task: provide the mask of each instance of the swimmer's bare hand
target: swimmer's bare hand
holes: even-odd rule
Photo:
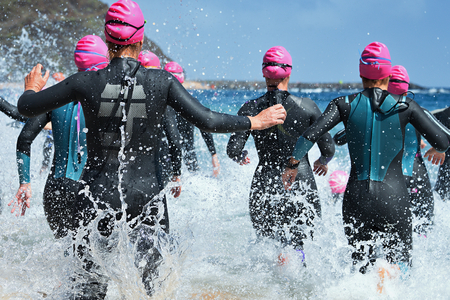
[[[429,159],[427,160],[430,161],[435,165],[441,165],[444,163],[445,159],[445,152],[443,153],[438,152],[438,151],[433,148],[431,148],[425,153],[424,157]]]
[[[20,216],[19,215],[23,216],[25,214],[26,208],[30,208],[30,203],[31,195],[32,195],[30,183],[24,183],[26,184],[21,184],[15,197],[8,205],[9,206],[13,205],[11,212],[12,213],[13,213],[17,210],[16,216]]]
[[[283,124],[286,117],[286,112],[284,108],[280,103],[275,105],[260,112],[257,116],[253,117],[248,117],[251,122],[251,130],[262,130],[279,124]]]
[[[294,182],[298,172],[298,169],[296,168],[294,169],[286,168],[283,173],[282,175],[282,179],[284,186],[285,190],[290,190],[292,185]]]
[[[328,166],[321,163],[319,159],[314,162],[313,169],[314,173],[319,176],[323,176],[327,174],[328,168]]]
[[[174,183],[174,185],[171,189],[171,193],[174,197],[175,198],[179,197],[181,193],[181,184],[178,184],[182,181],[181,180],[178,176],[172,176],[174,177],[170,180]]]
[[[50,75],[49,71],[48,69],[45,73],[43,77],[42,75],[42,71],[43,67],[41,64],[37,64],[25,78],[25,91],[28,90],[32,90],[36,92],[38,92],[42,90],[42,89],[45,85]]]

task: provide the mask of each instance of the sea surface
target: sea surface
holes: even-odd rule
[[[305,241],[305,264],[300,255],[291,249],[283,249],[274,241],[257,240],[248,212],[248,197],[252,176],[258,161],[253,141],[249,139],[246,145],[251,161],[250,165],[240,166],[227,157],[226,150],[229,134],[215,134],[214,138],[221,166],[219,178],[212,178],[211,157],[197,129],[195,144],[201,170],[194,174],[182,169],[182,192],[180,198],[174,198],[167,192],[171,233],[158,244],[164,258],[154,299],[449,299],[450,291],[450,206],[435,195],[435,224],[426,237],[414,235],[413,266],[407,273],[385,281],[383,294],[377,293],[378,267],[384,265],[382,261],[365,275],[353,271],[350,256],[351,250],[347,244],[342,224],[341,201],[333,202],[327,176],[316,178],[322,206],[322,219],[316,223],[317,231],[314,240]],[[61,299],[70,286],[70,277],[76,267],[76,261],[70,253],[70,239],[55,240],[46,221],[42,203],[42,195],[47,172],[40,174],[44,134],[40,134],[33,144],[31,171],[33,195],[31,206],[22,218],[10,213],[8,204],[13,198],[19,185],[15,158],[16,140],[22,127],[0,113],[0,138],[2,146],[0,180],[0,299]],[[119,227],[116,232],[119,242],[114,253],[102,258],[103,271],[111,278],[107,299],[147,299],[133,263],[133,256],[124,229]],[[191,92],[205,105],[220,112],[234,114],[244,102],[259,97],[265,91],[208,90]],[[415,100],[430,111],[450,105],[450,92],[445,89],[432,89],[424,91],[413,91]],[[323,111],[331,99],[356,91],[298,90],[292,94],[312,98]],[[348,171],[350,167],[347,147],[340,147],[329,165],[329,173],[338,169]],[[15,104],[22,91],[13,87],[0,89],[0,96]],[[427,163],[433,186],[438,168]],[[315,145],[310,152],[310,160],[316,160],[320,153]],[[278,264],[279,253],[288,258],[285,264]],[[344,127],[340,123],[331,133]]]

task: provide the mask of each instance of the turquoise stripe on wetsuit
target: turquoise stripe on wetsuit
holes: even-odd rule
[[[80,177],[87,159],[86,140],[86,134],[82,129],[79,133],[79,141],[81,152],[81,160],[79,164],[78,159],[78,143],[77,122],[78,104],[70,103],[51,112],[51,119],[54,138],[55,150],[53,163],[55,171],[53,175],[56,178],[65,177],[77,181]],[[30,157],[18,150],[16,154],[17,158],[20,183],[30,183]],[[85,128],[85,121],[82,109],[80,109],[80,128]]]
[[[408,176],[413,176],[413,170],[415,158],[418,151],[418,141],[415,129],[412,124],[408,124],[405,129],[404,151],[402,161],[402,167],[403,175]]]
[[[372,113],[370,99],[361,93],[351,103],[351,110],[347,124],[347,138],[350,155],[357,170],[357,180],[364,180],[370,179],[374,181],[383,181],[389,167],[394,158],[403,149],[403,135],[398,114],[394,112],[386,113],[376,111]],[[389,95],[385,99],[380,107],[381,111],[387,112],[397,104],[397,100]],[[361,132],[366,132],[366,134],[361,134]]]
[[[79,141],[81,148],[81,162],[78,164],[78,150],[77,120],[78,104],[74,103],[70,103],[62,107],[52,111],[52,119],[55,148],[55,157],[60,158],[55,161],[55,178],[65,177],[76,181],[80,178],[82,171],[87,159],[86,142],[86,133],[81,129],[79,133]],[[82,109],[80,109],[80,129],[85,128],[85,121]],[[58,151],[61,155],[56,155]],[[61,158],[65,158],[66,156],[67,160]]]

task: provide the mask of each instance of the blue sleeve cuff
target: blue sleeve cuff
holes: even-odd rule
[[[293,156],[295,160],[299,160],[303,158],[308,152],[312,147],[315,144],[301,136],[297,141],[295,148],[292,155]]]
[[[16,153],[17,166],[18,168],[19,178],[20,184],[26,183],[30,183],[30,157],[27,155],[18,151]]]

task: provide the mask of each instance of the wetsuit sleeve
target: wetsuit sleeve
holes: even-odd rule
[[[430,144],[435,149],[440,152],[445,152],[450,145],[450,131],[443,125],[428,111],[424,111],[415,101],[411,100],[409,104],[409,108],[411,111],[410,122],[415,128]]]
[[[88,72],[81,72],[75,74],[64,80],[48,88],[37,93],[32,90],[25,91],[19,99],[17,105],[19,113],[27,117],[34,117],[53,110],[69,103],[78,101],[80,95],[76,92],[77,86],[81,85],[84,81],[76,77],[81,76]]]
[[[208,148],[208,149],[212,156],[216,154],[216,151],[213,137],[212,133],[203,131],[201,129],[201,134]]]
[[[324,112],[303,134],[298,140],[292,155],[297,161],[303,158],[312,147],[321,137],[335,126],[341,121],[341,115],[338,106],[338,100],[334,98],[329,104]]]
[[[181,137],[177,127],[176,115],[175,112],[171,107],[167,107],[165,115],[163,119],[163,127],[165,131],[168,142],[169,148],[169,152],[171,157],[173,176],[180,176],[181,174],[182,157],[181,142]]]
[[[25,117],[19,113],[17,107],[13,105],[8,102],[3,98],[0,95],[0,111],[2,112],[9,117],[15,120],[22,122],[26,122],[28,118]]]
[[[333,139],[336,145],[341,146],[347,144],[346,131],[345,129],[342,129],[334,135]]]
[[[245,131],[232,133],[228,142],[227,147],[227,155],[236,162],[240,163],[245,157],[242,152],[251,132],[252,131],[249,130]],[[243,115],[247,110],[243,107],[238,111],[238,115]]]
[[[168,104],[178,112],[187,120],[201,130],[209,132],[219,132],[224,133],[248,130],[251,128],[251,122],[249,118],[244,116],[234,116],[211,111],[211,110],[205,107],[195,98],[190,95],[179,82],[179,81],[174,78],[169,89],[168,100]]]
[[[319,159],[320,163],[325,164],[327,164],[333,158],[335,151],[335,145],[333,140],[331,136],[328,132],[325,132],[320,138],[317,142],[317,144],[321,153],[321,157]],[[321,116],[321,112],[316,103],[312,101],[312,107],[313,112],[311,115],[311,120],[310,118],[311,125]]]
[[[50,120],[49,114],[44,114],[37,117],[28,119],[26,123],[18,137],[17,142],[16,154],[20,185],[21,184],[30,182],[30,167],[31,145],[36,137]]]

